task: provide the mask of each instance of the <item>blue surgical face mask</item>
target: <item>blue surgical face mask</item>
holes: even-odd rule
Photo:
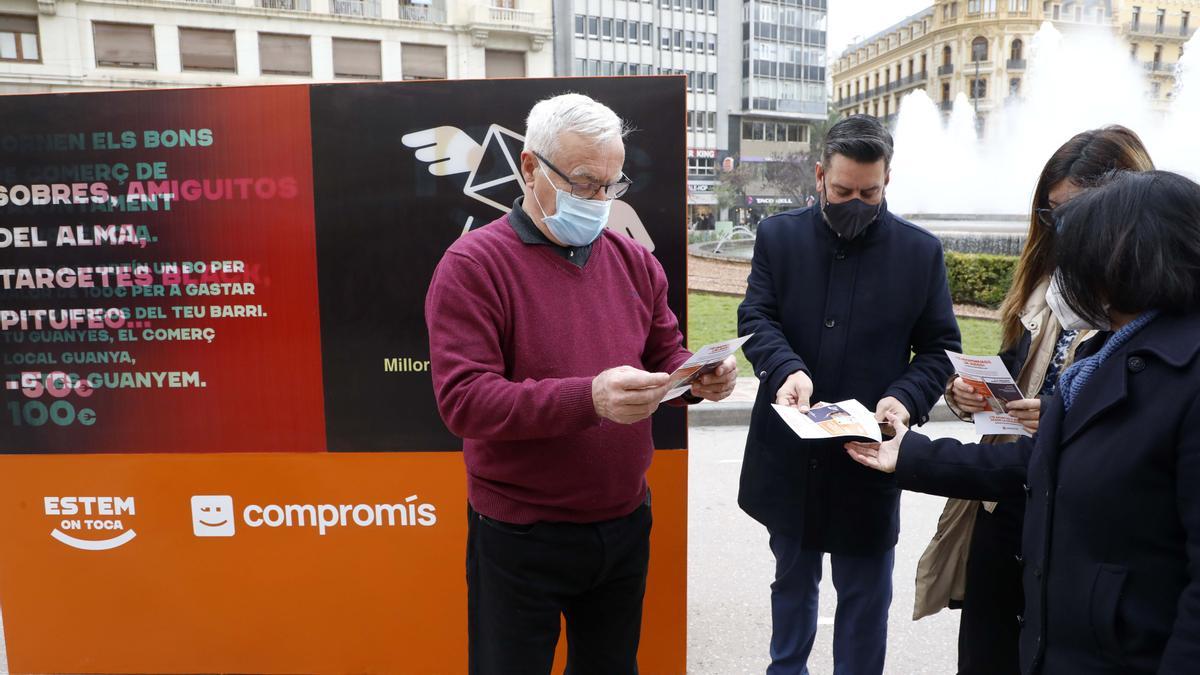
[[[547,217],[535,191],[531,191],[543,216],[543,220],[554,237],[564,244],[570,246],[584,246],[592,243],[600,236],[607,224],[611,206],[611,200],[596,200],[579,198],[568,192],[555,187],[556,193],[556,213]],[[539,163],[538,165],[549,182],[550,177]]]

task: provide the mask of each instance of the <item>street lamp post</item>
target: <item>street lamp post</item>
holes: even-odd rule
[[[980,77],[980,67],[979,52],[974,53],[975,73],[975,77],[972,84],[972,92],[974,108],[975,121],[977,136],[981,136],[982,127],[981,120],[979,116],[979,109],[980,87],[981,82]]]

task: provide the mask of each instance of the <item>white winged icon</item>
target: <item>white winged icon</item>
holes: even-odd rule
[[[519,162],[520,150],[524,143],[523,136],[499,125],[491,124],[481,145],[461,129],[451,126],[441,126],[405,134],[401,140],[405,146],[416,149],[415,158],[426,163],[430,174],[440,177],[468,173],[463,193],[506,214],[510,210],[514,195],[520,195],[521,185]],[[614,200],[608,224],[609,229],[626,234],[652,251],[656,246],[634,209],[622,200]]]

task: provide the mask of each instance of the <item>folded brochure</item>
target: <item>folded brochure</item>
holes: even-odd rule
[[[882,438],[881,430],[874,414],[855,399],[832,404],[820,404],[812,408],[806,413],[801,413],[796,407],[773,404],[775,410],[789,427],[802,439],[813,440],[839,438],[847,441],[880,442]]]
[[[1025,398],[999,356],[972,356],[946,351],[958,376],[984,398],[985,411],[973,414],[976,433],[983,435],[1031,435],[1017,419],[1006,412],[1006,404]]]
[[[671,384],[669,391],[661,400],[666,401],[679,396],[690,389],[691,385],[702,375],[713,371],[727,358],[735,353],[753,334],[707,345],[702,348],[670,375]]]

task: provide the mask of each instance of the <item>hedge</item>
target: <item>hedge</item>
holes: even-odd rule
[[[982,305],[993,308],[998,308],[1010,288],[1018,257],[1006,256],[986,254],[971,254],[946,251],[945,258],[949,285],[953,301],[957,303]]]

